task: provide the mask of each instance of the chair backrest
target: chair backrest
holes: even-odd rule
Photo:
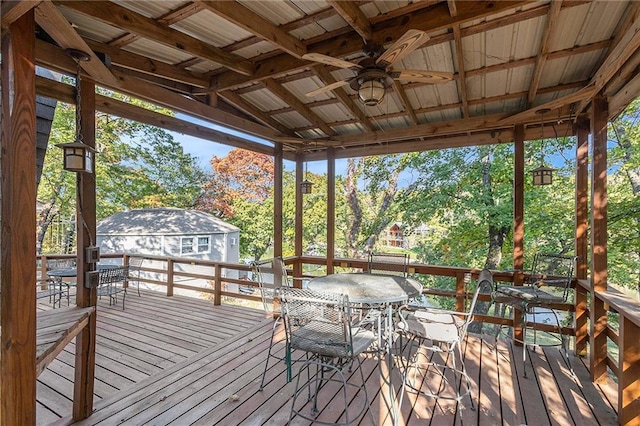
[[[314,292],[306,289],[288,288],[282,288],[277,291],[277,296],[281,304],[287,334],[289,341],[295,349],[299,349],[328,356],[340,356],[349,357],[353,356],[353,341],[351,332],[352,318],[348,296],[338,294]],[[295,332],[304,327],[304,332]]]
[[[128,266],[123,266],[119,267],[111,268],[100,271],[100,276],[99,285],[109,285],[119,283],[124,283],[128,276]]]
[[[460,333],[464,336],[466,334],[470,324],[472,323],[478,300],[478,297],[480,293],[490,294],[493,290],[494,286],[493,278],[491,273],[488,269],[484,269],[484,270],[480,272],[477,282],[476,287],[467,312],[470,314],[465,318],[465,322]]]
[[[70,258],[65,259],[53,259],[47,260],[47,270],[54,270],[61,269],[72,268],[76,267],[76,259]]]
[[[409,260],[409,255],[401,253],[375,253],[373,252],[369,254],[368,261],[368,273],[374,273],[379,274],[407,276]],[[394,264],[394,270],[382,269],[382,263],[390,264]]]
[[[266,313],[276,313],[280,310],[274,304],[274,293],[278,288],[291,286],[283,259],[279,257],[253,262],[251,263],[254,281],[258,282],[264,309]]]
[[[129,257],[128,262],[128,264],[130,268],[130,270],[137,270],[139,271],[144,260],[145,259],[141,257],[137,257],[133,256],[135,257]]]
[[[556,287],[558,292],[562,292],[562,298],[566,303],[568,296],[577,258],[574,256],[570,256],[555,254],[541,253],[537,253],[534,258],[530,276],[529,275],[528,284],[549,287]]]

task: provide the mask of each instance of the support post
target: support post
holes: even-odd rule
[[[76,195],[77,217],[76,223],[77,241],[77,284],[76,303],[78,307],[95,307],[97,303],[97,288],[85,288],[85,274],[90,270],[95,270],[95,263],[87,264],[86,253],[87,247],[96,245],[96,190],[95,173],[76,173]],[[76,336],[75,370],[73,412],[73,420],[79,421],[90,416],[93,410],[93,402],[95,367],[96,313],[90,316],[87,326]],[[80,79],[79,83],[81,94],[80,117],[82,139],[86,145],[95,148],[95,85],[93,81]]]
[[[513,258],[513,267],[516,271],[514,274],[514,285],[522,285],[523,281],[524,259],[524,170],[525,159],[524,138],[524,125],[520,124],[515,126],[514,139],[514,168],[513,187],[514,207],[513,230],[513,243],[514,247]],[[514,341],[518,344],[523,341],[523,330],[519,320],[522,316],[521,310],[513,309],[513,321]]]
[[[327,150],[327,274],[332,274],[334,271],[333,263],[335,258],[335,205],[336,201],[335,190],[335,151],[333,147],[329,147]]]
[[[618,420],[620,425],[637,425],[640,418],[640,327],[631,320],[621,315],[620,317],[619,340],[619,355],[618,400]]]
[[[591,287],[592,291],[590,315],[590,372],[592,381],[597,381],[607,375],[607,314],[603,301],[595,296],[595,291],[605,291],[607,287],[607,118],[608,108],[605,96],[598,95],[593,99],[592,104],[591,133],[593,138],[592,156],[593,160],[592,170],[591,209]]]
[[[2,37],[2,67],[1,72],[2,94],[2,122],[0,171],[2,175],[0,192],[1,202],[0,212],[2,241],[0,262],[1,276],[0,288],[2,293],[1,301],[0,376],[0,422],[4,425],[32,425],[36,423],[36,287],[36,219],[35,215],[36,199],[36,175],[35,48],[35,26],[33,9],[11,23]]]
[[[300,259],[303,251],[303,215],[304,201],[301,186],[301,184],[304,178],[303,173],[303,155],[297,152],[296,156],[295,189],[295,211],[294,254],[297,259],[293,266],[293,276],[296,278],[302,277],[302,263]],[[297,280],[293,282],[297,284]]]
[[[174,286],[174,262],[171,258],[167,262],[167,296],[169,297],[173,296]]]
[[[589,211],[588,180],[589,144],[588,140],[589,130],[589,121],[581,118],[576,125],[577,140],[576,151],[576,172],[575,195],[575,253],[577,257],[576,272],[576,278],[580,280],[588,279],[588,219]],[[587,354],[588,328],[587,290],[578,284],[575,290],[575,355],[585,356]]]
[[[274,170],[274,243],[273,245],[274,257],[282,256],[283,252],[283,217],[282,213],[283,209],[283,147],[281,143],[275,143]]]

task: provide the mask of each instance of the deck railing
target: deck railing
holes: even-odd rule
[[[575,336],[575,353],[580,356],[589,356],[588,364],[593,379],[613,405],[617,406],[619,423],[624,425],[640,423],[640,303],[613,289],[592,292],[589,280],[575,280],[572,286],[576,289],[574,303],[558,304],[554,308],[568,312],[574,312],[574,321],[563,329],[566,334]],[[145,260],[141,269],[140,281],[149,285],[165,289],[167,296],[172,296],[177,288],[184,292],[194,292],[211,296],[214,304],[222,304],[225,298],[260,302],[258,291],[248,291],[258,285],[251,278],[251,269],[249,265],[183,258],[142,255]],[[455,290],[424,289],[423,295],[451,298],[457,310],[463,310],[468,296],[465,291],[465,285],[468,278],[477,278],[481,270],[477,269],[419,264],[411,263],[409,272],[415,276],[448,277],[455,281]],[[291,267],[291,271],[308,271],[296,275],[298,285],[303,279],[326,274],[326,258],[305,256],[285,258],[286,264]],[[360,259],[334,259],[332,267],[337,271],[366,270],[367,261]],[[493,282],[520,283],[525,276],[518,272],[494,271]],[[486,315],[476,315],[478,320],[487,323],[517,326],[517,320]],[[604,311],[619,317],[619,326],[617,330],[609,324],[606,317],[589,320],[593,306],[596,312]],[[128,263],[129,254],[106,254],[101,256],[104,262]],[[41,276],[46,276],[47,259],[73,257],[73,255],[41,255]],[[553,327],[538,323],[527,325],[542,330],[548,330]],[[490,301],[490,294],[481,294],[479,300]],[[388,264],[389,271],[398,265]]]

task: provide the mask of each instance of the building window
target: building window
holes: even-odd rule
[[[190,254],[194,252],[193,247],[193,238],[191,237],[185,237],[181,238],[181,254]]]
[[[209,237],[197,237],[197,252],[200,253],[206,253],[210,251],[210,244]]]
[[[210,237],[206,236],[200,236],[196,237],[181,237],[181,254],[206,253],[210,253]]]

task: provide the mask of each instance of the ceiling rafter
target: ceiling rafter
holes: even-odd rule
[[[271,115],[262,111],[232,91],[221,91],[217,94],[226,101],[242,111],[260,121],[266,125],[280,132],[285,135],[295,137],[295,133],[271,117]]]
[[[249,32],[266,41],[272,43],[284,51],[295,57],[299,58],[306,53],[306,46],[299,40],[246,7],[236,2],[223,1],[198,0],[198,3],[205,9],[217,15],[222,17]]]
[[[358,118],[359,122],[369,131],[375,130],[375,128],[369,119],[359,106],[354,101],[343,88],[337,88],[332,92],[348,110],[351,111],[354,116]],[[336,82],[337,81],[331,74],[325,66],[319,64],[313,67],[312,68],[316,75],[328,85]]]
[[[12,23],[23,15],[30,10],[38,6],[40,2],[38,1],[3,1],[0,5],[0,24],[3,29],[7,27]]]
[[[562,1],[552,1],[547,15],[547,19],[543,33],[540,50],[537,56],[536,62],[528,94],[527,104],[529,108],[533,105],[541,80],[543,71],[551,45],[551,41],[554,33],[557,27],[557,22],[561,11]]]
[[[88,74],[98,82],[109,84],[114,86],[118,86],[118,80],[89,47],[88,45],[51,1],[45,0],[38,5],[35,9],[35,19],[38,24],[60,46],[64,49],[74,49],[82,52],[88,55],[89,59],[85,61],[81,60],[77,64]]]
[[[240,56],[225,51],[181,32],[168,27],[142,15],[108,1],[76,2],[62,2],[58,0],[57,4],[106,22],[122,29],[168,46],[220,64],[244,76],[249,76],[253,74],[254,67],[252,62]]]
[[[458,71],[457,88],[458,86],[459,97],[462,103],[462,113],[465,118],[469,117],[469,111],[465,69],[464,62],[464,57],[462,45],[462,38],[460,26],[461,25],[457,24],[453,26],[456,64]]]
[[[456,1],[454,0],[447,0],[447,5],[449,9],[450,16],[453,17],[457,16],[457,10]]]
[[[324,122],[319,116],[303,103],[295,96],[285,88],[272,79],[268,78],[262,81],[265,87],[289,105],[290,105],[309,122],[315,125],[327,135],[330,136],[336,135],[332,128]]]
[[[366,41],[371,40],[373,34],[373,30],[370,21],[357,4],[351,1],[337,0],[329,0],[327,1],[348,24]]]
[[[414,110],[411,105],[406,93],[401,83],[397,80],[393,80],[393,85],[395,93],[397,94],[404,108],[404,112],[408,115],[413,125],[419,124],[417,116]]]
[[[441,30],[449,28],[456,23],[465,23],[495,13],[512,9],[528,2],[524,1],[509,1],[491,2],[490,8],[486,2],[464,2],[458,6],[458,17],[450,18],[447,6],[439,3],[429,8],[419,10],[408,16],[403,16],[383,21],[374,26],[373,40],[387,43],[395,41],[409,29],[416,29],[428,32]],[[251,77],[240,76],[235,73],[226,72],[215,77],[213,83],[217,90],[230,89],[258,80],[275,77],[287,74],[295,70],[310,66],[308,61],[293,59],[288,55],[281,54],[256,64],[256,73]],[[333,38],[307,46],[308,51],[340,57],[360,52],[362,48],[362,44],[359,38],[351,37]]]

